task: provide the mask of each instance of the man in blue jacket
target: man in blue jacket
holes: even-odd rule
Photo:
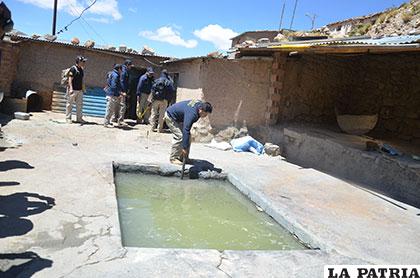
[[[165,115],[165,121],[173,135],[172,146],[170,157],[170,162],[174,164],[182,164],[183,157],[184,158],[188,159],[190,140],[190,133],[192,125],[200,118],[204,118],[210,113],[212,113],[212,106],[210,103],[197,100],[189,100],[176,103],[167,109]]]
[[[107,103],[106,108],[106,112],[104,122],[104,127],[113,127],[110,123],[110,119],[116,113],[117,109],[123,110],[123,106],[120,105],[121,101],[121,92],[122,90],[120,77],[122,70],[122,64],[115,64],[113,70],[108,74],[107,81],[107,85],[104,90],[105,90]],[[119,113],[123,115],[122,111]]]
[[[124,123],[124,118],[126,109],[127,101],[127,95],[129,87],[129,70],[131,69],[132,65],[132,61],[128,59],[127,59],[122,66],[122,69],[120,77],[121,89],[120,105],[121,107],[119,111],[119,115],[118,120],[119,125],[123,125]]]
[[[172,79],[166,69],[161,71],[161,76],[154,83],[151,91],[152,97],[151,112],[150,123],[152,132],[156,131],[156,127],[160,133],[163,131],[164,118],[164,114],[166,109],[168,105],[168,100],[171,100],[174,92],[175,91],[174,86]],[[158,127],[156,126],[158,122]]]
[[[136,109],[138,119],[138,123],[142,122],[146,124],[150,123],[149,122],[150,112],[148,106],[148,98],[151,92],[152,87],[154,80],[154,75],[153,69],[152,67],[148,67],[146,73],[141,76],[138,83],[136,95],[137,95],[137,111]]]

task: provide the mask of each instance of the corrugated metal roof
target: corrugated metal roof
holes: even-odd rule
[[[343,38],[335,39],[334,38],[314,40],[288,41],[279,42],[263,43],[258,43],[253,46],[248,47],[250,48],[281,48],[285,46],[292,46],[298,48],[306,46],[338,45],[382,45],[395,46],[409,44],[413,44],[420,43],[420,33],[415,35],[409,35],[394,37],[372,38],[364,36]]]
[[[37,39],[29,37],[16,35],[8,35],[7,33],[6,37],[10,37],[9,38],[12,42],[25,41],[29,41],[45,43],[53,44],[62,45],[68,46],[76,48],[89,50],[94,51],[99,51],[125,55],[132,56],[147,57],[145,58],[153,57],[160,58],[169,59],[172,57],[161,56],[141,55],[143,54],[128,52],[124,52],[116,50],[113,50],[107,49],[103,47],[91,47],[93,48],[86,47],[82,45],[75,45],[70,42],[66,41],[49,41],[42,38],[37,38]]]
[[[320,41],[310,43],[311,45],[340,44],[345,44],[350,45],[348,44],[369,45],[398,45],[407,44],[420,43],[420,34],[415,35],[409,35],[394,37],[386,37],[374,39],[375,38],[363,38],[365,39],[355,38],[339,39]],[[307,43],[310,41],[303,41],[301,43]]]
[[[254,46],[246,48],[239,48],[240,53],[243,55],[270,56],[272,53],[277,51],[284,52],[296,51],[310,53],[341,53],[345,54],[358,53],[379,53],[402,52],[420,52],[420,34],[395,37],[387,37],[375,39],[364,37],[337,39],[314,40],[282,42],[280,43],[258,44]]]
[[[220,58],[216,58],[208,56],[196,56],[194,57],[189,57],[177,59],[173,59],[167,60],[160,62],[163,64],[175,63],[180,62],[187,62],[202,59],[222,59]]]

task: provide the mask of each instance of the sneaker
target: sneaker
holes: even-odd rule
[[[178,159],[173,159],[169,161],[172,162],[170,163],[177,165],[181,165],[184,163]]]
[[[72,124],[73,123],[71,119],[66,119],[66,123],[68,124]]]
[[[83,119],[75,121],[75,123],[83,124],[88,123]]]
[[[112,128],[113,127],[112,124],[108,123],[103,125],[105,126],[103,127],[108,128]]]
[[[124,127],[128,126],[128,124],[122,121],[123,122],[118,122],[118,126],[120,127]]]

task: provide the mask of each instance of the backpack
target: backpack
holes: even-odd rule
[[[107,92],[108,92],[109,88],[110,79],[111,77],[112,71],[109,71],[106,75],[106,84],[104,88],[104,91]]]
[[[62,69],[61,78],[61,85],[68,85],[68,83],[70,71],[74,66],[69,67],[71,68],[67,68],[63,70]],[[76,70],[77,72],[77,67]]]
[[[168,81],[166,79],[160,78],[156,80],[153,86],[152,92],[153,96],[153,98],[157,100],[161,100],[164,99],[165,95],[165,90],[168,85]]]

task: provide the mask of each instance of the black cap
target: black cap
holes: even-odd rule
[[[130,59],[126,59],[124,62],[124,65],[129,66],[129,65],[133,65],[132,61]]]
[[[83,56],[77,56],[76,59],[76,63],[82,62],[86,62],[87,60],[88,59]]]

